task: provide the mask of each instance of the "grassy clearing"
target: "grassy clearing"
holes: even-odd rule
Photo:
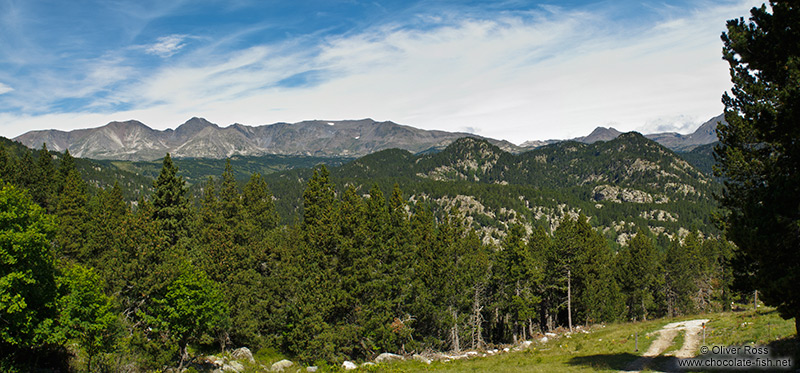
[[[412,372],[427,371],[452,372],[560,372],[589,371],[614,372],[625,369],[632,362],[640,357],[654,339],[658,337],[657,331],[666,324],[678,321],[706,318],[710,319],[706,329],[706,344],[711,345],[741,345],[753,342],[760,345],[769,345],[772,350],[786,356],[797,353],[798,347],[794,339],[794,320],[782,320],[774,309],[763,308],[758,311],[731,312],[661,319],[645,322],[612,324],[592,327],[588,334],[580,332],[552,339],[546,343],[534,343],[529,350],[482,358],[447,362],[437,362],[427,365],[416,362],[401,362],[373,367],[372,371]],[[683,343],[685,335],[682,330],[676,337],[667,352],[677,352]],[[671,358],[656,358],[650,366],[657,368],[667,363]],[[635,332],[639,333],[639,350],[635,351]]]
[[[616,372],[627,368],[630,363],[638,359],[658,336],[656,332],[668,323],[701,318],[711,319],[706,328],[706,345],[737,346],[748,344],[768,346],[775,356],[793,356],[798,361],[798,345],[794,337],[794,320],[783,320],[772,308],[762,308],[757,312],[752,311],[730,312],[662,319],[644,322],[596,325],[586,330],[551,338],[546,343],[536,342],[527,350],[465,360],[456,360],[448,362],[434,362],[429,365],[415,361],[403,361],[362,367],[354,372],[424,372],[428,371],[447,372],[577,372],[585,371]],[[256,364],[245,364],[245,372],[262,372],[284,356],[272,349],[263,349],[255,353]],[[648,365],[650,369],[661,369],[670,365],[673,358],[661,356],[654,359]],[[685,332],[681,331],[675,338],[672,345],[665,353],[673,353],[679,350],[685,339]],[[318,361],[318,372],[342,372],[340,365],[329,365]],[[295,365],[288,371],[305,371],[305,366]],[[638,351],[635,350],[638,332]]]

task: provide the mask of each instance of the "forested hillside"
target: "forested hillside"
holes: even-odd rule
[[[371,359],[381,352],[407,353],[484,347],[517,341],[554,328],[616,320],[639,319],[722,309],[734,298],[728,261],[733,248],[728,242],[692,231],[682,235],[656,235],[659,227],[676,230],[683,220],[665,222],[641,216],[641,211],[702,202],[712,183],[665,149],[637,135],[624,135],[619,140],[593,145],[567,143],[514,157],[481,140],[461,139],[443,152],[422,156],[396,151],[380,152],[337,169],[333,178],[326,167],[315,168],[305,180],[297,170],[276,175],[273,185],[256,172],[242,188],[229,161],[221,175],[204,183],[195,205],[173,161],[166,156],[152,190],[135,207],[125,201],[119,184],[89,189],[71,157],[42,152],[35,162],[3,147],[1,155],[0,226],[0,318],[0,366],[5,371],[25,371],[46,365],[92,370],[145,370],[187,366],[199,352],[246,346],[256,351],[270,348],[304,362]],[[644,221],[621,247],[611,244],[599,224],[605,211],[627,211],[629,218]],[[302,193],[297,218],[285,225],[276,204],[291,200],[287,187]],[[503,210],[493,208],[509,201],[519,201]],[[488,237],[482,223],[497,229]],[[703,223],[700,209],[693,217]]]
[[[352,185],[364,196],[375,183],[387,194],[396,182],[408,194],[411,201],[423,198],[434,204],[437,211],[447,211],[454,206],[473,228],[477,230],[485,242],[499,242],[514,222],[523,225],[528,232],[540,226],[551,232],[565,216],[586,215],[593,226],[599,228],[609,241],[622,245],[640,229],[647,229],[666,240],[696,229],[706,235],[717,235],[718,231],[710,218],[714,208],[713,196],[721,186],[668,149],[635,133],[627,133],[611,141],[591,144],[564,142],[550,145],[517,155],[510,154],[482,140],[469,138],[458,140],[441,152],[416,156],[408,152],[394,149],[375,153],[330,170],[342,193],[345,185]],[[277,207],[287,222],[302,211],[300,193],[310,171],[296,170],[266,176],[277,197]]]

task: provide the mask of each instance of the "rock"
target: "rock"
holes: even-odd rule
[[[223,372],[240,372],[244,370],[244,366],[240,363],[237,361],[230,361],[230,362],[222,367]]]
[[[479,353],[475,351],[469,351],[464,354],[468,357],[473,357],[478,355]]]
[[[222,358],[212,355],[205,357],[205,362],[213,365],[216,367],[221,367],[224,365],[224,361]]]
[[[530,347],[530,345],[534,342],[530,341],[523,341],[520,346],[522,349],[526,349]]]
[[[287,368],[293,366],[293,362],[285,359],[272,364],[272,365],[270,369],[271,371],[280,372]]]
[[[309,372],[315,372],[319,369],[318,368],[317,366],[308,366],[310,367],[306,367],[306,371]]]
[[[544,338],[543,336],[540,340],[541,343],[547,343],[549,339],[548,338],[546,335]]]
[[[375,358],[375,362],[380,363],[391,361],[399,360],[403,360],[404,358],[400,355],[389,353],[382,353]]]
[[[551,337],[555,337],[556,335],[557,334],[550,332],[545,333],[546,336]]]
[[[250,362],[251,363],[255,363],[255,360],[250,350],[246,347],[240,347],[242,348],[235,349],[231,354],[231,355],[233,359],[242,361],[246,360]]]
[[[418,354],[414,354],[412,357],[413,360],[419,361],[426,364],[431,364],[431,360],[423,356]]]
[[[376,364],[372,362],[366,362],[362,364],[361,367],[366,367],[375,366]]]
[[[509,352],[510,350],[511,349],[507,347],[502,350],[505,352]]]
[[[353,370],[358,368],[358,366],[354,363],[350,361],[344,361],[342,365],[342,368],[345,370]]]

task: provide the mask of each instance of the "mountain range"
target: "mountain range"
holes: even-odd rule
[[[684,152],[689,151],[699,146],[713,143],[717,141],[716,128],[718,123],[725,123],[724,114],[721,114],[703,123],[694,133],[685,135],[674,132],[658,133],[645,135],[646,138],[653,140],[674,151]],[[596,127],[589,135],[575,138],[569,140],[590,144],[599,141],[609,141],[615,139],[623,133],[613,128]],[[529,148],[531,147],[536,148],[541,146],[559,142],[564,140],[552,140],[538,141],[524,142],[520,147]]]
[[[379,122],[370,119],[335,121],[312,120],[295,123],[280,123],[258,126],[236,124],[226,127],[221,127],[204,119],[194,117],[175,129],[155,130],[138,121],[113,122],[101,127],[69,131],[51,130],[30,131],[13,139],[31,148],[39,148],[44,142],[51,150],[62,151],[68,148],[74,156],[86,158],[143,161],[159,159],[167,152],[178,158],[226,158],[234,155],[253,156],[269,154],[326,157],[359,157],[385,149],[396,148],[416,153],[442,150],[456,139],[468,136],[485,139],[505,151],[518,153],[560,141],[556,140],[527,142],[517,146],[507,141],[487,138],[467,133],[420,129],[387,121]],[[722,115],[708,121],[693,134],[663,133],[645,136],[675,151],[688,151],[697,146],[716,141],[715,128]],[[622,133],[612,128],[597,127],[590,135],[571,140],[586,143],[613,140]]]

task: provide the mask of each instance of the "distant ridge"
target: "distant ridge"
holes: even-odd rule
[[[356,157],[391,148],[398,148],[414,152],[442,149],[458,138],[471,137],[484,138],[468,133],[424,130],[391,122],[378,122],[371,119],[334,121],[313,120],[296,123],[280,123],[258,126],[236,124],[226,127],[220,127],[202,118],[194,117],[174,129],[155,130],[138,121],[112,122],[102,127],[70,131],[46,130],[28,132],[14,139],[31,148],[38,148],[45,142],[50,149],[58,151],[69,149],[74,156],[94,159],[151,160],[162,158],[168,151],[173,157],[196,158],[223,158],[235,155],[262,155],[267,154],[336,157]],[[486,139],[506,151],[518,152],[522,149],[507,141]]]
[[[238,124],[222,127],[195,116],[175,129],[155,130],[138,121],[112,122],[102,127],[69,131],[49,130],[31,131],[13,139],[31,148],[39,148],[45,142],[51,150],[62,151],[69,149],[73,156],[96,159],[137,160],[152,160],[162,158],[168,151],[173,157],[219,159],[235,155],[254,156],[267,154],[330,157],[360,157],[383,149],[397,148],[416,153],[428,153],[440,151],[458,138],[469,137],[484,139],[508,152],[517,153],[559,142],[563,140],[527,141],[519,147],[507,141],[487,138],[468,133],[424,130],[387,121],[378,122],[371,119],[332,121],[315,120],[296,123],[279,123],[257,126]],[[699,146],[717,141],[716,128],[718,122],[724,122],[724,116],[720,115],[706,122],[692,134],[665,133],[651,134],[644,136],[674,151],[689,151]],[[613,128],[597,127],[591,134],[570,140],[589,144],[616,139],[621,133]]]

